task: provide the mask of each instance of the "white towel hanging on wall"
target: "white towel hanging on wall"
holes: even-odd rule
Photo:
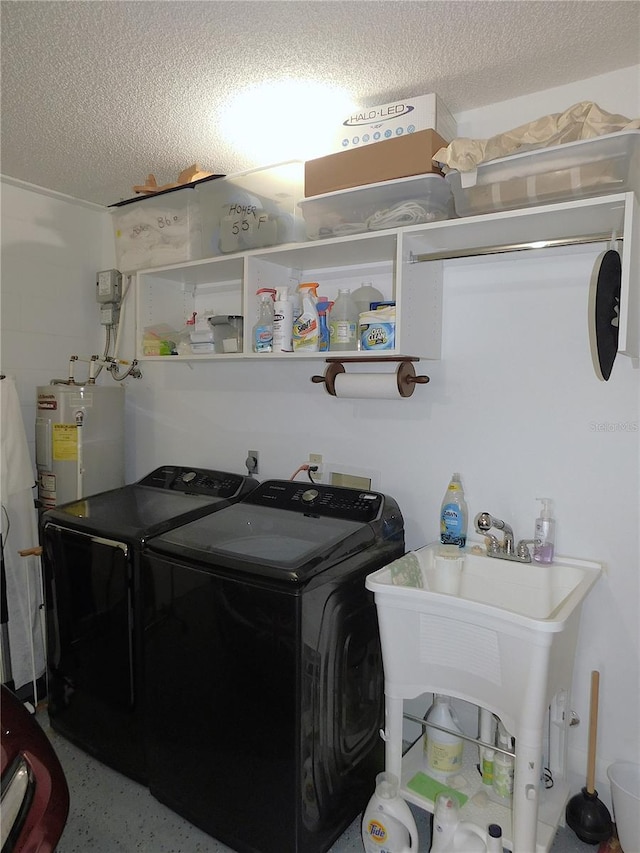
[[[40,610],[42,595],[41,566],[38,556],[21,557],[18,551],[38,545],[37,517],[34,505],[33,487],[35,480],[33,468],[29,453],[20,404],[14,380],[7,376],[0,382],[1,400],[0,417],[0,494],[2,505],[2,534],[9,616],[8,627],[12,676],[16,690],[30,682],[34,682],[45,672],[45,657],[44,634]]]

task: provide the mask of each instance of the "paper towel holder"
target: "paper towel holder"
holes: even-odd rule
[[[377,356],[329,357],[325,359],[328,365],[323,376],[315,375],[310,378],[313,383],[324,383],[326,392],[333,396],[337,396],[335,387],[336,377],[346,372],[344,364],[372,362],[398,363],[396,374],[397,387],[399,396],[405,398],[413,394],[416,384],[427,384],[430,380],[429,376],[416,374],[413,362],[418,362],[420,358],[413,356],[401,355],[397,356]]]

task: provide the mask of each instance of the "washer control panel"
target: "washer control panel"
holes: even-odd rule
[[[138,485],[167,490],[179,491],[187,493],[224,498],[230,498],[246,492],[255,487],[257,481],[242,475],[214,470],[193,468],[167,465],[159,467],[139,481]]]
[[[362,522],[369,522],[377,519],[384,503],[384,496],[380,493],[355,489],[317,484],[306,484],[301,482],[272,480],[260,484],[244,501],[248,503],[320,516],[333,517]]]

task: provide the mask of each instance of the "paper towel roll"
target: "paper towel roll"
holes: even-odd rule
[[[366,399],[398,399],[400,395],[396,373],[388,374],[351,374],[343,373],[335,376],[335,393],[336,397]]]

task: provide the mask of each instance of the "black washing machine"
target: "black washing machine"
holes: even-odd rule
[[[156,798],[235,850],[256,853],[320,853],[326,851],[365,805],[375,786],[375,776],[383,767],[383,675],[375,603],[365,584],[366,575],[404,554],[404,527],[400,510],[394,499],[374,492],[274,480],[262,483],[240,503],[153,539],[143,557],[146,585],[144,642],[148,707],[153,709],[147,728],[150,791]]]
[[[48,709],[52,727],[81,748],[117,770],[142,783],[147,780],[143,727],[142,591],[145,582],[140,573],[140,557],[150,537],[232,504],[257,486],[258,481],[232,473],[164,465],[134,484],[90,496],[44,512],[40,522],[47,613]]]

